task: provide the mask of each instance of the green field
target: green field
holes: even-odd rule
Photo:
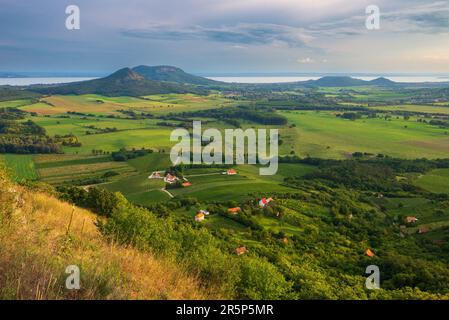
[[[371,107],[372,109],[390,111],[404,111],[420,113],[435,114],[445,114],[445,115],[449,114],[449,107],[441,106],[418,105],[417,105],[398,105],[394,106],[381,106]]]
[[[105,114],[114,115],[119,114],[118,110],[122,109],[149,112],[157,114],[164,114],[172,112],[178,112],[200,110],[222,107],[230,105],[236,105],[234,101],[225,98],[219,94],[211,94],[207,96],[201,96],[193,94],[174,94],[152,95],[141,97],[109,97],[93,94],[77,95],[70,95],[65,96],[57,95],[43,98],[37,103],[32,103],[28,100],[24,100],[19,102],[0,102],[0,107],[4,104],[10,106],[16,106],[25,111],[31,112],[35,112],[41,115],[51,115],[64,114],[71,111],[94,114]]]
[[[85,119],[78,117],[65,118],[45,117],[31,117],[32,120],[45,128],[48,134],[53,135],[63,135],[72,133],[77,136],[82,145],[81,147],[67,147],[63,150],[69,154],[79,153],[80,154],[91,154],[93,149],[107,151],[116,151],[122,148],[168,148],[171,144],[169,138],[171,131],[169,128],[157,127],[154,120],[140,120],[118,119],[101,119],[91,118]],[[94,126],[98,128],[117,128],[118,131],[105,133],[90,134],[86,134],[86,131],[96,131],[93,129],[88,128],[88,126]]]
[[[56,185],[63,184],[72,184],[82,179],[99,178],[107,172],[114,172],[126,176],[136,171],[125,162],[118,162],[112,161],[110,157],[98,156],[82,156],[78,155],[74,156],[66,155],[62,155],[58,158],[51,157],[44,155],[34,157],[35,166],[41,180],[48,183]]]
[[[192,184],[190,187],[170,190],[174,196],[191,196],[203,200],[217,200],[221,201],[232,200],[241,201],[250,198],[252,193],[264,194],[269,197],[271,193],[278,192],[291,192],[295,190],[282,185],[284,178],[288,176],[301,176],[314,170],[314,167],[300,164],[279,164],[279,169],[277,174],[272,176],[259,176],[259,167],[254,165],[239,165],[235,167],[238,174],[234,176],[229,176],[221,174],[223,170],[217,169],[209,169],[205,172],[200,172],[196,169],[186,171],[185,175]]]
[[[438,193],[449,193],[449,169],[435,169],[423,175],[418,176],[414,182],[418,186],[428,191]]]
[[[33,160],[33,156],[27,155],[3,154],[5,155],[0,155],[0,161],[3,161],[10,170],[12,178],[16,181],[29,180],[37,180],[38,176]]]
[[[281,136],[286,145],[294,145],[295,152],[302,156],[310,155],[315,157],[330,158],[347,158],[354,152],[380,153],[399,158],[417,158],[426,157],[430,158],[447,157],[449,146],[449,137],[444,133],[448,130],[415,121],[392,118],[388,120],[377,118],[372,119],[364,118],[354,121],[339,118],[332,112],[287,111],[280,113],[287,117],[290,123],[296,124],[296,128],[292,129],[281,130]]]
[[[28,99],[22,99],[18,100],[14,100],[4,101],[0,101],[0,108],[10,108],[15,107],[15,108],[28,105],[32,103],[32,100]]]

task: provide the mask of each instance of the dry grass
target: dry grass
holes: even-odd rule
[[[106,241],[99,232],[95,224],[97,217],[88,211],[75,207],[42,193],[32,193],[19,187],[3,183],[0,187],[0,198],[3,202],[0,214],[0,299],[191,299],[220,298],[203,290],[196,278],[181,266],[130,247],[125,247]],[[67,276],[64,271],[68,265],[77,265],[81,271],[81,290],[69,290],[64,287]],[[13,203],[8,215],[6,201]]]

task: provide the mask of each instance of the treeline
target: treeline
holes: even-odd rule
[[[26,154],[49,153],[63,153],[60,145],[53,142],[52,139],[45,136],[22,136],[16,135],[12,136],[8,135],[0,135],[0,153],[9,153]]]
[[[24,89],[20,87],[12,86],[0,86],[0,101],[20,100],[23,99],[31,99],[37,101],[37,99],[41,96],[37,93],[35,93]]]
[[[421,189],[411,183],[406,179],[397,179],[397,176],[406,173],[424,173],[437,168],[449,168],[449,159],[438,159],[434,160],[420,159],[411,160],[382,157],[364,159],[344,160],[321,159],[311,158],[301,158],[294,156],[280,157],[280,162],[291,163],[301,163],[313,165],[319,168],[315,171],[307,174],[301,177],[289,177],[284,180],[286,184],[292,186],[298,186],[303,184],[305,180],[311,181],[312,180],[323,181],[328,185],[333,187],[340,186],[366,191],[387,192],[405,192],[420,193]]]
[[[19,109],[15,108],[0,108],[0,119],[5,120],[20,120],[25,118],[25,116],[27,113]]]
[[[118,150],[120,151],[112,152],[111,155],[113,160],[116,161],[124,161],[135,158],[144,156],[145,155],[151,153],[153,153],[153,150],[149,149],[132,150],[122,149]]]
[[[275,113],[272,109],[268,108],[264,108],[258,109],[247,107],[229,107],[225,108],[213,109],[207,110],[203,110],[191,112],[186,112],[179,114],[183,117],[201,117],[212,118],[223,121],[228,122],[232,121],[231,123],[235,126],[240,127],[240,122],[237,120],[241,119],[265,125],[283,125],[287,124],[287,118],[279,114]]]
[[[23,154],[46,153],[62,153],[61,147],[56,140],[47,136],[44,128],[29,120],[24,122],[9,120],[0,120],[0,153],[16,153]]]
[[[349,160],[349,162],[354,162],[356,161],[361,163],[385,165],[393,170],[397,173],[415,172],[424,173],[433,169],[442,168],[449,168],[449,159],[428,159],[424,158],[418,159],[404,159],[389,157],[383,154],[379,154],[373,158]],[[322,167],[327,167],[347,162],[348,160],[325,159],[309,157],[302,158],[295,155],[288,156],[279,156],[279,163],[299,163],[312,165]]]

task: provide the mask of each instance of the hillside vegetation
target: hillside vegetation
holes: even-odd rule
[[[43,192],[30,191],[10,182],[4,171],[0,170],[0,299],[185,299],[200,299],[216,297],[200,287],[197,278],[180,265],[161,258],[156,258],[149,252],[142,253],[131,247],[118,245],[113,241],[104,239],[95,224],[98,217],[88,211],[71,205]],[[68,276],[64,271],[68,265],[77,265],[81,271],[81,290],[69,290],[65,288],[65,281]]]

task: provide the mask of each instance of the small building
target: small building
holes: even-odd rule
[[[262,208],[266,207],[269,203],[269,202],[273,201],[272,200],[271,196],[270,198],[262,198],[259,202],[259,206]]]
[[[164,179],[165,182],[170,184],[174,183],[179,180],[179,178],[169,173],[168,172]]]
[[[419,220],[414,216],[407,216],[406,218],[406,222],[409,223],[414,223]]]
[[[238,256],[239,256],[246,253],[248,251],[246,247],[244,246],[242,246],[237,248],[236,247],[235,251]]]
[[[373,257],[375,256],[374,252],[370,249],[368,249],[370,248],[366,249],[365,254],[369,257]]]
[[[284,244],[288,244],[289,243],[289,239],[286,237],[285,236],[282,240],[282,241]]]
[[[241,209],[240,207],[233,207],[235,208],[230,208],[228,209],[228,213],[235,215],[242,210]]]
[[[195,220],[196,222],[200,222],[204,220],[205,219],[205,215],[202,213],[197,213],[195,216]]]
[[[418,230],[418,234],[424,234],[429,232],[429,228],[425,227],[420,227]]]
[[[200,210],[196,213],[201,213],[205,215],[209,215],[210,214],[209,211],[205,210]]]
[[[407,228],[406,225],[400,225],[400,227],[399,225],[400,229],[406,229]]]
[[[187,182],[183,182],[182,185],[184,187],[188,187],[192,185],[190,182],[186,181]]]
[[[148,178],[151,179],[163,179],[163,176],[161,172],[157,171],[153,172],[152,173]]]
[[[236,175],[237,173],[235,169],[228,169],[227,171],[223,172],[223,174],[228,175]]]

